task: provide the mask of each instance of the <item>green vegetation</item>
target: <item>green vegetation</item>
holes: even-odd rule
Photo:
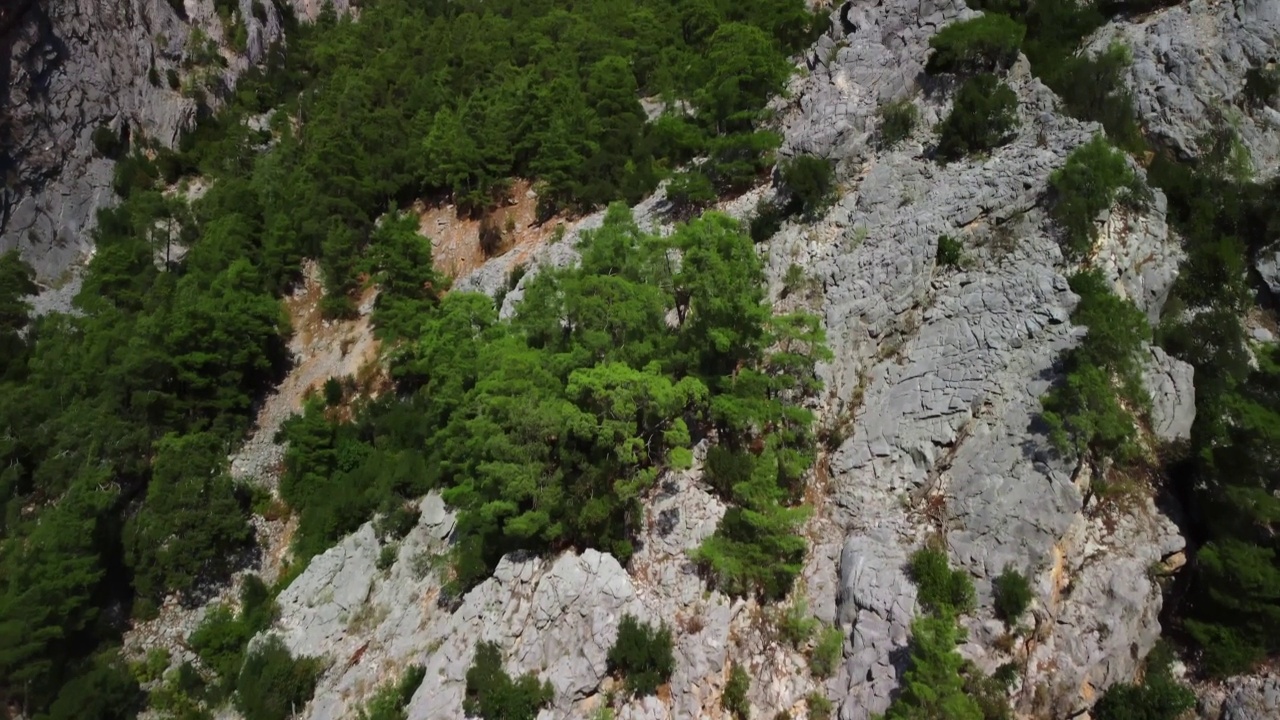
[[[247,655],[236,684],[235,704],[246,720],[288,720],[311,699],[322,665],[318,659],[293,657],[278,636],[270,635]]]
[[[1011,566],[1006,566],[1000,575],[993,580],[993,592],[994,608],[996,615],[1008,625],[1014,624],[1026,611],[1034,597],[1029,581],[1026,577]]]
[[[962,570],[950,568],[945,553],[937,549],[926,547],[915,552],[910,559],[909,567],[911,579],[917,586],[917,601],[930,612],[950,612],[955,615],[973,611],[975,600],[974,587],[968,573]]]
[[[1015,61],[1026,33],[1026,27],[1003,14],[989,13],[973,19],[950,24],[930,38],[930,47],[934,50],[925,68],[930,73],[992,72],[1009,66]]]
[[[404,672],[398,682],[381,687],[359,712],[358,720],[407,720],[407,707],[425,676],[425,669],[417,665],[411,665]]]
[[[878,110],[878,115],[880,119],[880,140],[882,147],[891,148],[909,137],[914,130],[919,116],[918,108],[907,97],[883,105]]]
[[[734,720],[750,720],[750,705],[747,695],[750,688],[750,678],[745,669],[739,664],[733,664],[731,670],[729,679],[721,698],[722,706]]]
[[[968,155],[988,152],[1008,142],[1018,123],[1016,93],[993,74],[984,73],[968,78],[958,91],[952,110],[941,125],[937,151],[939,157],[945,161],[953,161]]]
[[[1119,200],[1139,202],[1142,195],[1138,179],[1124,155],[1112,148],[1103,136],[1095,136],[1091,141],[1074,149],[1065,164],[1050,176],[1050,186],[1056,195],[1052,213],[1065,232],[1063,246],[1064,254],[1073,259],[1080,259],[1089,253],[1097,236],[1096,217]]]
[[[806,697],[806,703],[810,720],[829,720],[833,715],[835,710],[834,705],[831,701],[819,692],[815,692]]]
[[[941,267],[949,267],[956,268],[960,267],[964,257],[962,244],[960,240],[944,234],[938,237],[935,258],[936,264]]]
[[[913,554],[907,567],[917,588],[917,600],[926,612],[912,622],[912,636],[909,652],[909,667],[904,677],[901,692],[893,701],[884,716],[886,720],[1008,720],[1011,716],[1003,683],[988,677],[961,657],[956,648],[964,639],[964,633],[958,624],[958,616],[974,609],[974,588],[967,572],[949,567],[945,553],[936,548],[924,547]]]
[[[1250,362],[1242,320],[1252,304],[1254,290],[1247,284],[1246,259],[1273,239],[1280,213],[1274,199],[1278,184],[1243,182],[1223,172],[1228,165],[1222,157],[1204,157],[1196,171],[1158,156],[1148,175],[1169,197],[1169,215],[1185,238],[1186,256],[1158,336],[1167,351],[1195,366],[1197,414],[1188,455],[1169,470],[1189,499],[1195,531],[1205,540],[1192,565],[1189,597],[1180,608],[1183,628],[1198,647],[1200,664],[1213,675],[1239,674],[1280,649],[1280,502],[1275,497],[1280,485],[1273,451],[1280,439],[1280,356],[1273,347],[1256,347],[1256,364]]]
[[[1196,696],[1190,688],[1179,683],[1172,677],[1171,666],[1174,657],[1165,645],[1159,644],[1146,658],[1144,682],[1140,685],[1121,683],[1109,687],[1093,708],[1092,715],[1100,720],[1176,720],[1196,706]]]
[[[126,149],[125,144],[117,133],[107,125],[101,125],[94,130],[91,138],[96,151],[100,156],[111,159],[118,159],[119,155]]]
[[[646,623],[639,622],[634,616],[624,615],[620,622],[617,639],[609,651],[607,659],[610,672],[622,674],[625,678],[627,692],[634,696],[654,695],[659,685],[666,683],[674,670],[673,644],[670,630],[664,625],[656,628]]]
[[[1064,355],[1065,383],[1053,389],[1042,398],[1045,422],[1049,425],[1051,441],[1060,452],[1083,456],[1092,462],[1107,457],[1123,462],[1131,461],[1139,457],[1134,415],[1145,415],[1150,403],[1142,379],[1145,349],[1152,333],[1145,315],[1130,301],[1116,296],[1098,270],[1077,272],[1070,280],[1071,288],[1081,299],[1072,315],[1072,322],[1088,327],[1088,333],[1078,346]]]
[[[819,621],[810,615],[807,600],[800,594],[791,605],[779,610],[776,615],[776,627],[781,638],[793,648],[799,650],[805,647],[820,625]]]
[[[1261,108],[1275,105],[1280,96],[1280,69],[1274,68],[1260,68],[1256,67],[1246,71],[1243,93],[1247,105],[1254,108]]]
[[[234,689],[245,665],[245,652],[249,642],[256,634],[268,628],[274,619],[277,610],[270,591],[258,577],[252,575],[245,578],[240,593],[240,611],[238,615],[222,604],[212,608],[188,640],[190,646],[198,655],[204,665],[216,674],[218,681],[213,689],[216,694],[225,697]]]
[[[280,493],[300,515],[295,550],[311,556],[379,511],[393,517],[405,500],[438,486],[459,515],[453,586],[460,591],[482,580],[505,553],[519,549],[544,551],[569,545],[603,548],[626,560],[640,497],[665,468],[688,465],[692,432],[714,427],[725,448],[738,453],[758,440],[768,449],[759,459],[749,458],[751,473],[721,488],[737,504],[698,556],[736,589],[784,595],[803,557],[804,541],[792,530],[805,510],[789,507],[798,500],[802,477],[812,460],[811,415],[782,393],[812,394],[818,387],[812,364],[826,352],[816,318],[806,315],[774,317],[764,302],[760,260],[735,221],[713,214],[684,225],[668,238],[641,233],[625,208],[613,207],[602,228],[583,237],[581,265],[542,273],[525,284],[525,296],[511,321],[499,321],[493,303],[485,296],[454,292],[438,303],[427,302],[417,318],[416,342],[402,345],[391,368],[403,394],[363,406],[353,423],[336,422],[315,401],[283,430],[290,444]],[[670,248],[682,251],[683,262],[674,272],[665,259]]]
[[[779,167],[782,185],[790,196],[790,200],[785,210],[788,215],[801,215],[805,217],[815,217],[827,208],[835,198],[834,172],[831,163],[825,159],[802,154],[781,163]]]
[[[816,677],[825,678],[832,676],[835,672],[842,657],[843,651],[844,635],[839,627],[826,627],[820,633],[818,642],[810,654],[810,669]]]
[[[500,648],[496,644],[488,642],[477,645],[475,658],[466,675],[466,693],[463,704],[464,712],[470,717],[477,717],[483,720],[534,720],[540,709],[549,703],[553,696],[553,691],[549,682],[539,682],[532,672],[514,680],[505,672]]]
[[[983,714],[977,702],[965,692],[964,679],[960,673],[965,663],[955,648],[963,639],[963,633],[957,625],[954,615],[948,611],[917,618],[912,624],[912,638],[910,648],[910,665],[904,677],[901,692],[890,706],[885,715],[886,720],[915,720],[919,718],[937,718],[943,720],[983,720]]]

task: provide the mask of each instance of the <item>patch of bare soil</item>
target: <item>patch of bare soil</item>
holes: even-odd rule
[[[417,202],[413,209],[419,217],[419,233],[431,239],[435,266],[438,271],[456,280],[461,279],[489,261],[505,262],[510,269],[528,261],[536,251],[555,235],[556,229],[563,224],[564,217],[558,216],[541,224],[537,223],[537,195],[528,180],[517,180],[512,185],[505,202],[478,218],[460,215],[455,204]],[[482,226],[487,226],[501,235],[496,251],[487,257],[481,245]]]
[[[304,282],[285,302],[293,331],[289,346],[295,364],[275,392],[266,398],[259,412],[254,433],[231,459],[231,472],[234,477],[252,480],[274,492],[285,448],[273,440],[284,421],[301,411],[306,398],[313,392],[320,392],[327,379],[351,377],[366,381],[376,372],[379,346],[371,328],[371,311],[377,289],[369,288],[360,299],[360,313],[354,320],[328,320],[321,315],[320,302],[324,294],[318,264],[309,260],[304,267]]]

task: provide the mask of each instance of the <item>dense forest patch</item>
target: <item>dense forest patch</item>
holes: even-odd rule
[[[320,260],[328,315],[350,314],[366,280],[379,282],[378,334],[402,353],[392,365],[401,395],[342,424],[314,407],[286,430],[295,443],[282,491],[302,517],[297,552],[305,557],[404,496],[441,486],[463,511],[458,586],[476,581],[507,547],[547,550],[588,542],[625,555],[637,497],[661,468],[684,463],[695,435],[768,436],[769,461],[795,472],[802,419],[786,408],[802,393],[777,377],[796,357],[792,344],[822,345],[804,326],[767,317],[751,243],[724,217],[696,221],[669,247],[634,230],[620,214],[603,234],[636,254],[623,259],[601,248],[578,268],[540,278],[516,321],[498,324],[489,298],[439,294],[447,284],[431,267],[430,245],[398,211],[423,198],[448,198],[481,215],[515,176],[534,179],[546,213],[579,212],[647,195],[662,178],[696,157],[714,193],[738,190],[770,166],[778,137],[764,131],[764,104],[789,74],[788,54],[808,44],[820,24],[800,0],[596,2],[569,6],[552,0],[431,3],[379,0],[362,4],[359,23],[325,13],[313,27],[286,20],[290,46],[271,48],[268,67],[245,74],[227,111],[203,117],[172,151],[131,133],[129,145],[99,132],[99,151],[120,156],[114,185],[123,202],[101,214],[77,316],[53,315],[28,323],[23,297],[33,290],[29,273],[12,255],[0,258],[0,648],[0,702],[54,718],[123,717],[137,701],[137,683],[111,649],[129,615],[149,616],[163,597],[220,581],[252,535],[247,522],[255,493],[229,480],[225,457],[245,436],[258,402],[288,371],[290,323],[278,299],[300,280],[303,257]],[[626,294],[635,336],[619,339],[595,300]],[[187,668],[167,689],[236,681],[233,668],[216,679]],[[197,201],[166,191],[195,175],[209,188]],[[461,366],[481,355],[506,371],[478,378]],[[419,388],[442,389],[448,390],[417,419]],[[336,491],[351,504],[339,508],[322,493],[337,477],[351,482]],[[581,493],[596,494],[586,513],[563,511]],[[546,402],[541,413],[521,414],[525,391]],[[245,23],[224,3],[233,37]],[[651,98],[661,115],[651,119],[640,99]],[[486,422],[504,430],[485,445]],[[680,314],[678,328],[664,322],[672,309]]]

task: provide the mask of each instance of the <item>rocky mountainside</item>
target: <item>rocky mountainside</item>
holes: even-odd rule
[[[806,696],[817,690],[836,700],[844,720],[862,720],[885,710],[899,685],[918,598],[903,565],[928,538],[942,538],[951,561],[974,578],[979,602],[961,652],[988,673],[1011,661],[1024,669],[1015,682],[1016,710],[1025,717],[1079,717],[1108,685],[1133,679],[1160,634],[1161,580],[1185,563],[1178,511],[1138,492],[1122,503],[1097,496],[1088,470],[1050,454],[1039,399],[1060,374],[1059,359],[1084,333],[1069,320],[1077,301],[1046,207],[1049,175],[1101,128],[1070,118],[1022,57],[1007,76],[1019,102],[1017,137],[987,157],[940,165],[928,155],[932,136],[954,99],[955,88],[924,75],[929,38],[947,24],[977,15],[958,0],[868,0],[835,6],[832,28],[807,55],[787,99],[777,101],[786,154],[813,153],[838,163],[841,197],[821,219],[784,225],[764,250],[776,302],[806,305],[823,317],[835,358],[820,369],[827,386],[823,423],[849,431],[818,464],[803,593],[817,619],[837,625],[845,638],[840,666],[830,678],[817,678],[805,657],[777,637],[771,609],[708,591],[685,554],[713,531],[725,508],[702,484],[700,466],[664,477],[649,499],[641,548],[626,567],[596,550],[544,559],[508,556],[490,578],[454,603],[444,601],[437,566],[453,527],[453,515],[435,494],[422,500],[419,525],[389,551],[369,524],[315,560],[279,598],[280,616],[272,630],[295,653],[329,660],[305,718],[343,718],[411,663],[426,667],[425,678],[408,709],[410,719],[461,717],[466,672],[479,640],[499,643],[512,673],[529,671],[552,683],[555,698],[543,718],[590,718],[614,689],[604,660],[624,612],[672,626],[677,664],[668,692],[626,704],[619,718],[726,717],[720,701],[734,664],[748,669],[753,717],[806,717]],[[47,278],[59,273],[85,252],[94,209],[110,200],[110,162],[94,156],[92,132],[104,124],[171,143],[195,115],[194,100],[148,82],[150,68],[179,67],[193,26],[214,21],[210,8],[190,1],[185,19],[158,0],[132,0],[102,14],[87,0],[47,1],[7,18],[6,167],[17,180],[6,186],[3,247],[19,246]],[[1280,6],[1266,0],[1196,1],[1108,24],[1086,44],[1095,51],[1122,40],[1134,56],[1126,79],[1149,134],[1191,155],[1205,133],[1230,117],[1256,170],[1273,174],[1280,151],[1277,112],[1240,101],[1245,71],[1280,55]],[[1182,256],[1159,191],[1143,213],[1117,209],[1097,219],[1100,238],[1093,261],[1113,287],[1156,320]],[[1193,369],[1151,346],[1145,381],[1154,399],[1150,435],[1163,441],[1187,438],[1196,413]],[[1275,680],[1245,678],[1229,682],[1204,709],[1204,717],[1258,720],[1280,713]],[[1008,567],[1026,574],[1035,590],[1029,632],[1012,636],[991,612],[992,580]],[[598,214],[576,223],[561,242],[540,249],[503,305],[507,315],[537,268],[573,263],[577,234],[600,223]],[[875,143],[880,106],[906,98],[922,119],[911,138],[889,151]],[[499,256],[458,283],[461,289],[505,292],[513,261]],[[280,32],[274,14],[251,30],[246,63]],[[636,209],[642,224],[663,230],[665,199],[659,194]],[[938,237],[958,239],[964,258],[956,268],[937,262]],[[722,208],[745,218],[767,187]],[[299,16],[314,17],[316,4],[299,0]]]
[[[111,186],[113,163],[95,147],[94,132],[105,126],[118,138],[154,141],[170,147],[195,123],[199,106],[195,89],[203,89],[205,101],[213,106],[246,67],[262,60],[269,45],[281,37],[281,18],[275,4],[241,0],[238,17],[245,23],[244,47],[233,51],[224,40],[215,41],[216,52],[209,54],[200,38],[224,39],[224,29],[211,0],[127,0],[105,3],[94,0],[31,0],[19,3],[0,20],[0,166],[6,178],[0,202],[0,250],[18,248],[45,283],[53,283],[92,253],[91,231],[99,208],[114,203]]]

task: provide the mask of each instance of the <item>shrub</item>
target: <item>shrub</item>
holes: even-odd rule
[[[376,564],[377,569],[384,572],[390,569],[394,564],[398,556],[399,545],[395,543],[390,543],[381,548]]]
[[[833,170],[830,161],[812,155],[802,154],[782,162],[780,170],[782,183],[790,194],[789,214],[800,214],[811,217],[821,213],[832,201],[835,194]]]
[[[827,627],[822,632],[818,642],[810,655],[810,667],[815,677],[826,678],[834,674],[842,657],[844,638],[843,632],[837,627]]]
[[[481,223],[479,229],[479,245],[482,252],[486,258],[490,258],[500,253],[504,243],[504,239],[500,228],[489,218],[485,218]]]
[[[971,663],[965,662],[961,669],[964,693],[980,708],[980,720],[1015,720],[1007,698],[1008,686],[999,680],[987,676]]]
[[[889,103],[879,108],[878,113],[880,120],[880,139],[883,147],[890,148],[910,137],[918,120],[919,113],[917,107],[908,99],[901,99]]]
[[[1243,92],[1246,103],[1251,107],[1258,108],[1274,105],[1280,96],[1280,69],[1252,68],[1246,72]]]
[[[834,711],[834,703],[819,692],[814,692],[807,695],[806,702],[810,720],[830,720]]]
[[[271,635],[247,657],[236,684],[236,706],[247,720],[285,720],[292,717],[311,700],[321,668],[320,660],[313,658],[294,658],[278,636]]]
[[[630,615],[624,615],[620,622],[617,639],[607,655],[609,670],[625,675],[627,691],[634,696],[646,696],[656,693],[658,686],[668,681],[674,669],[673,643],[670,631],[665,625],[656,628]]]
[[[807,602],[804,597],[800,595],[791,606],[780,610],[776,617],[776,624],[780,637],[795,649],[800,650],[807,643],[817,629],[818,620],[810,616]]]
[[[917,597],[921,605],[934,612],[948,611],[958,613],[971,612],[974,606],[974,590],[971,579],[964,570],[952,570],[949,566],[946,556],[942,551],[930,548],[922,548],[912,555],[909,565],[910,575],[918,590]]]
[[[917,618],[912,624],[909,667],[904,675],[901,692],[894,700],[885,715],[886,720],[914,720],[918,718],[946,718],[958,720],[977,720],[983,717],[981,709],[976,701],[965,692],[965,678],[960,674],[965,662],[956,650],[963,637],[962,631],[956,624],[955,617],[947,611],[937,615]]]
[[[755,467],[755,457],[747,452],[733,450],[717,444],[708,449],[704,465],[706,481],[723,498],[728,499],[733,498],[733,487],[750,480]]]
[[[171,90],[179,90],[181,87],[181,80],[178,71],[174,68],[168,68],[166,71],[166,80],[168,85]]]
[[[1145,149],[1146,145],[1133,103],[1132,95],[1125,83],[1124,72],[1131,62],[1131,54],[1125,45],[1117,43],[1095,56],[1075,53],[1075,43],[1067,50],[1055,50],[1051,56],[1042,56],[1032,62],[1037,74],[1062,100],[1064,108],[1070,116],[1101,123],[1108,137],[1119,146],[1131,152],[1139,152]],[[1041,51],[1029,46],[1028,55],[1034,57]],[[1050,7],[1055,2],[1037,3],[1037,8]]]
[[[496,643],[480,643],[477,647],[475,658],[466,675],[466,693],[463,704],[464,710],[468,716],[477,716],[485,720],[534,720],[541,709],[549,703],[553,696],[553,691],[549,682],[539,682],[531,672],[513,681],[503,668],[501,652]]]
[[[1095,136],[1092,140],[1074,150],[1061,168],[1050,174],[1050,185],[1055,195],[1052,213],[1064,231],[1063,251],[1069,258],[1078,259],[1087,254],[1096,238],[1097,232],[1095,218],[1104,210],[1112,206],[1116,199],[1132,193],[1137,180],[1124,155],[1110,146],[1103,136]]]
[[[959,240],[945,234],[939,236],[937,243],[936,256],[935,254],[936,264],[941,267],[959,267],[963,258],[962,246]]]
[[[1151,403],[1143,386],[1143,352],[1151,331],[1146,316],[1130,301],[1114,294],[1106,281],[1097,270],[1076,273],[1070,280],[1071,288],[1081,299],[1072,316],[1073,322],[1088,327],[1088,335],[1065,357],[1066,383],[1053,389],[1042,398],[1043,418],[1050,428],[1050,439],[1060,452],[1090,453],[1097,457],[1107,456],[1123,462],[1132,459],[1140,451],[1135,442],[1134,422],[1129,410],[1120,402],[1121,397],[1130,410],[1144,412]]]
[[[425,669],[418,665],[410,665],[397,683],[387,685],[378,690],[365,707],[361,709],[358,716],[359,720],[407,720],[406,708],[425,676]]]
[[[934,51],[926,66],[929,73],[949,72],[990,71],[1010,65],[1016,59],[1026,32],[1025,26],[1002,14],[990,13],[973,19],[948,25],[930,39],[930,46]]]
[[[421,512],[415,504],[395,499],[393,508],[383,514],[375,523],[375,531],[381,539],[401,540],[417,525]]]
[[[749,224],[749,234],[754,243],[761,243],[767,241],[781,228],[784,217],[783,208],[776,202],[762,198],[758,202]]]
[[[989,151],[1006,143],[1017,126],[1017,96],[1008,86],[990,74],[982,74],[969,78],[960,88],[951,112],[942,124],[937,152],[944,161],[955,160],[967,155]]]
[[[1008,624],[1014,623],[1026,610],[1029,606],[1033,597],[1032,589],[1027,578],[1011,566],[1006,566],[1002,572],[993,582],[994,608],[996,615]]]
[[[747,696],[750,686],[750,679],[745,669],[739,664],[734,664],[731,670],[729,679],[722,697],[722,707],[736,720],[750,720],[750,706]]]
[[[701,170],[695,169],[676,174],[669,182],[666,189],[666,195],[676,214],[682,216],[691,214],[715,202],[716,198],[715,189],[710,179]]]
[[[1177,682],[1171,674],[1172,655],[1164,644],[1158,644],[1147,657],[1144,684],[1117,683],[1108,689],[1094,707],[1092,714],[1098,720],[1176,720],[1196,706],[1196,696],[1191,689]]]
[[[326,404],[331,407],[337,406],[342,402],[344,395],[344,389],[341,381],[331,376],[324,384],[323,392]]]

